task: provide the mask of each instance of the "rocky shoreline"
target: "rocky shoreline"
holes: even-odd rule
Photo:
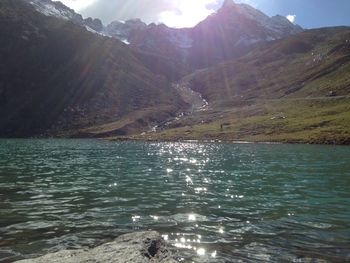
[[[60,251],[55,253],[51,253],[38,258],[15,261],[18,263],[88,263],[103,263],[101,262],[110,263],[144,263],[148,262],[155,263],[175,263],[177,262],[168,248],[164,240],[158,232],[154,231],[148,231],[146,232],[138,232],[122,235],[117,238],[113,241],[96,247],[91,249],[67,250]]]

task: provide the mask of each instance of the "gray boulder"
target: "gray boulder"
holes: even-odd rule
[[[140,232],[122,235],[113,241],[88,250],[65,250],[55,253],[48,254],[39,258],[22,260],[16,262],[25,263],[88,263],[108,262],[119,263],[144,263],[148,262],[155,263],[173,263],[177,262],[173,258],[164,241],[158,232],[152,231]]]

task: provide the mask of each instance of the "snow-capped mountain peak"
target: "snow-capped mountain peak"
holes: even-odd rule
[[[66,20],[70,20],[76,23],[81,24],[83,23],[83,17],[79,14],[75,13],[75,11],[66,6],[60,2],[54,2],[50,0],[25,0],[34,6],[36,10],[43,14],[47,16],[53,16]]]
[[[44,0],[24,0],[29,3],[39,12],[47,16],[52,16],[69,21],[73,22],[75,24],[85,27],[88,31],[102,35],[106,35],[104,32],[104,26],[101,21],[102,20],[90,18],[83,19],[82,15],[78,14],[72,9],[66,6],[62,3],[58,1]]]

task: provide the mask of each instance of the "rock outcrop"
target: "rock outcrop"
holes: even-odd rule
[[[173,259],[171,253],[168,249],[165,242],[158,232],[152,231],[146,232],[139,232],[122,235],[112,242],[104,244],[89,250],[65,250],[55,253],[48,254],[39,258],[16,261],[19,263],[76,263],[96,262],[95,263],[101,262],[106,263],[124,263],[128,262],[137,263],[144,263],[148,262],[157,263],[176,263],[177,261]]]

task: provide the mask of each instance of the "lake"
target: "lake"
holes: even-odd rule
[[[0,261],[6,262],[56,251],[67,248],[71,249],[94,246],[110,240],[124,233],[149,229],[159,231],[178,253],[178,260],[182,262],[339,262],[350,261],[350,148],[339,146],[245,144],[114,142],[95,140],[41,140],[1,139],[0,144]]]

